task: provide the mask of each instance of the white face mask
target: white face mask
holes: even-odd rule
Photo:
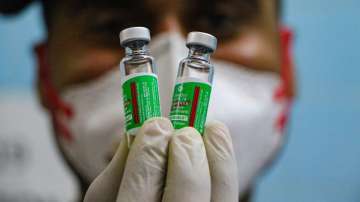
[[[212,94],[208,116],[208,120],[218,120],[224,122],[229,128],[232,135],[238,162],[240,185],[240,193],[244,193],[261,169],[270,161],[281,146],[282,142],[281,132],[275,126],[276,120],[281,112],[284,104],[274,101],[274,93],[281,83],[279,76],[273,73],[267,73],[250,70],[234,64],[214,59],[215,71]],[[73,141],[61,140],[60,145],[74,166],[89,182],[96,177],[107,164],[111,153],[114,149],[112,144],[121,140],[124,130],[123,109],[120,88],[121,84],[119,68],[117,66],[114,70],[91,82],[68,90],[61,95],[62,99],[73,107],[75,113],[74,118],[66,123],[73,135]],[[179,61],[186,56],[188,51],[183,38],[177,33],[160,34],[151,42],[150,51],[156,60],[159,80],[162,112],[164,116],[168,116]]]
[[[235,152],[237,159],[240,194],[244,193],[250,186],[258,174],[266,165],[270,163],[279,149],[282,145],[283,138],[281,129],[277,126],[277,122],[286,105],[275,100],[275,92],[280,87],[281,83],[280,77],[274,73],[255,71],[257,70],[247,69],[241,66],[223,61],[218,61],[214,60],[215,71],[211,101],[207,120],[217,120],[225,123],[228,127],[232,136]]]

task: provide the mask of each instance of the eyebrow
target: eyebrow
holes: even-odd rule
[[[124,25],[124,23],[121,17],[121,16],[113,14],[106,14],[96,13],[98,14],[94,14],[92,18],[93,19],[90,23],[86,23],[85,27],[86,27],[87,30],[95,32],[103,32],[105,31],[118,32],[121,30]]]

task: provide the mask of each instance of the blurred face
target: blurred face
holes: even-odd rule
[[[98,82],[109,83],[115,88],[120,89],[120,84],[115,83],[106,75],[115,70],[124,54],[118,40],[118,34],[121,29],[133,25],[144,25],[149,27],[154,38],[163,34],[176,32],[180,36],[184,36],[188,32],[194,30],[188,30],[186,25],[179,16],[169,8],[169,12],[156,17],[151,13],[141,17],[151,19],[147,22],[141,23],[141,19],[133,19],[134,23],[124,22],[125,15],[116,8],[98,7],[94,8],[90,7],[82,10],[73,10],[70,5],[59,7],[52,17],[48,38],[47,51],[47,58],[48,68],[51,76],[50,81],[60,99],[75,99],[71,107],[77,106],[75,112],[75,117],[70,121],[78,123],[71,127],[71,133],[84,133],[85,136],[77,139],[65,140],[58,138],[60,149],[69,151],[63,153],[70,164],[76,164],[77,158],[84,158],[76,155],[83,152],[94,153],[94,159],[97,158],[105,164],[110,160],[113,152],[121,138],[113,138],[114,134],[119,137],[122,132],[122,112],[115,113],[111,110],[99,113],[93,111],[101,106],[95,105],[102,99],[107,106],[114,105],[121,107],[121,98],[102,94]],[[219,38],[219,44],[218,49],[214,55],[215,59],[228,62],[264,72],[272,72],[279,75],[280,69],[280,54],[278,26],[274,1],[262,0],[260,6],[263,13],[243,26],[238,33],[229,39]],[[86,145],[90,141],[86,137],[95,131],[102,135],[94,142],[100,142],[101,139],[109,139],[102,144],[104,150],[100,152],[92,144]],[[89,179],[88,183],[102,166],[97,167],[93,173],[81,174],[90,167],[80,162],[85,166],[75,166],[73,167],[80,173],[81,177]],[[55,122],[63,119],[62,115],[58,115],[56,110],[51,113]],[[62,132],[55,123],[55,132],[60,137]],[[80,89],[80,93],[68,92],[75,88]],[[101,114],[102,118],[94,117],[93,114]],[[81,150],[72,150],[72,147],[79,147]],[[40,88],[41,97],[45,94]],[[82,116],[77,116],[80,112],[84,112]],[[81,86],[86,86],[83,91]],[[85,113],[91,111],[90,115]],[[67,96],[62,97],[63,93]]]
[[[123,51],[119,44],[118,35],[119,31],[127,26],[122,24],[124,16],[119,13],[119,9],[102,8],[90,9],[85,9],[78,11],[70,9],[69,6],[60,7],[59,11],[54,14],[48,37],[49,57],[49,61],[52,73],[53,82],[60,91],[69,86],[96,78],[118,64],[123,55]],[[263,1],[261,7],[268,11],[249,24],[245,24],[241,31],[234,37],[231,40],[219,39],[219,47],[214,56],[215,57],[236,62],[252,68],[268,71],[279,72],[280,61],[279,48],[278,33],[277,29],[278,25],[275,12],[275,6],[273,1]],[[170,14],[152,22],[146,22],[146,26],[150,26],[153,37],[162,32],[166,32],[174,30],[186,33],[194,30],[186,30],[181,21],[174,14]],[[145,24],[135,22],[134,25],[139,24]]]

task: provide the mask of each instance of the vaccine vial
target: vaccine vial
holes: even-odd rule
[[[121,61],[120,66],[122,90],[125,120],[125,127],[128,138],[130,144],[138,128],[148,119],[154,117],[161,117],[160,100],[158,86],[158,81],[156,69],[154,62],[154,58],[149,54],[148,44],[150,41],[150,31],[144,27],[132,27],[121,31],[120,34],[120,45],[125,48],[125,56]]]
[[[214,67],[210,62],[210,55],[215,51],[217,44],[217,38],[207,33],[199,32],[192,32],[188,34],[186,45],[189,49],[188,56],[180,62],[176,82],[173,93],[172,104],[170,114],[170,119],[175,129],[179,129],[188,126],[196,128],[200,134],[203,134],[204,130],[212,86],[212,81],[214,73]]]

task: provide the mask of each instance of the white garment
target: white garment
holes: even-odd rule
[[[213,60],[215,70],[212,94],[208,115],[208,120],[219,120],[227,125],[232,136],[238,167],[240,195],[248,188],[261,169],[270,161],[281,146],[282,142],[281,132],[275,128],[275,122],[281,110],[283,103],[274,102],[274,93],[281,83],[279,76],[275,74],[251,70],[229,62],[217,60]],[[74,138],[73,143],[63,139],[60,144],[74,165],[90,182],[103,170],[108,163],[108,159],[111,152],[113,142],[119,141],[123,137],[124,127],[123,106],[122,106],[120,73],[118,67],[95,80],[72,88],[66,91],[61,95],[64,100],[72,106],[75,112],[74,118],[67,123]],[[161,107],[163,116],[169,115],[173,87],[174,87],[179,61],[186,56],[188,51],[183,38],[178,33],[167,33],[156,36],[150,45],[150,52],[156,60],[158,72]]]
[[[222,61],[214,61],[215,71],[212,94],[210,101],[207,121],[217,120],[226,124],[230,131],[233,141],[235,153],[237,158],[239,183],[240,194],[243,194],[249,187],[259,173],[273,158],[282,145],[283,139],[281,132],[276,126],[276,122],[285,104],[274,101],[274,95],[281,83],[279,76],[273,73],[262,72],[244,68],[238,65]]]

